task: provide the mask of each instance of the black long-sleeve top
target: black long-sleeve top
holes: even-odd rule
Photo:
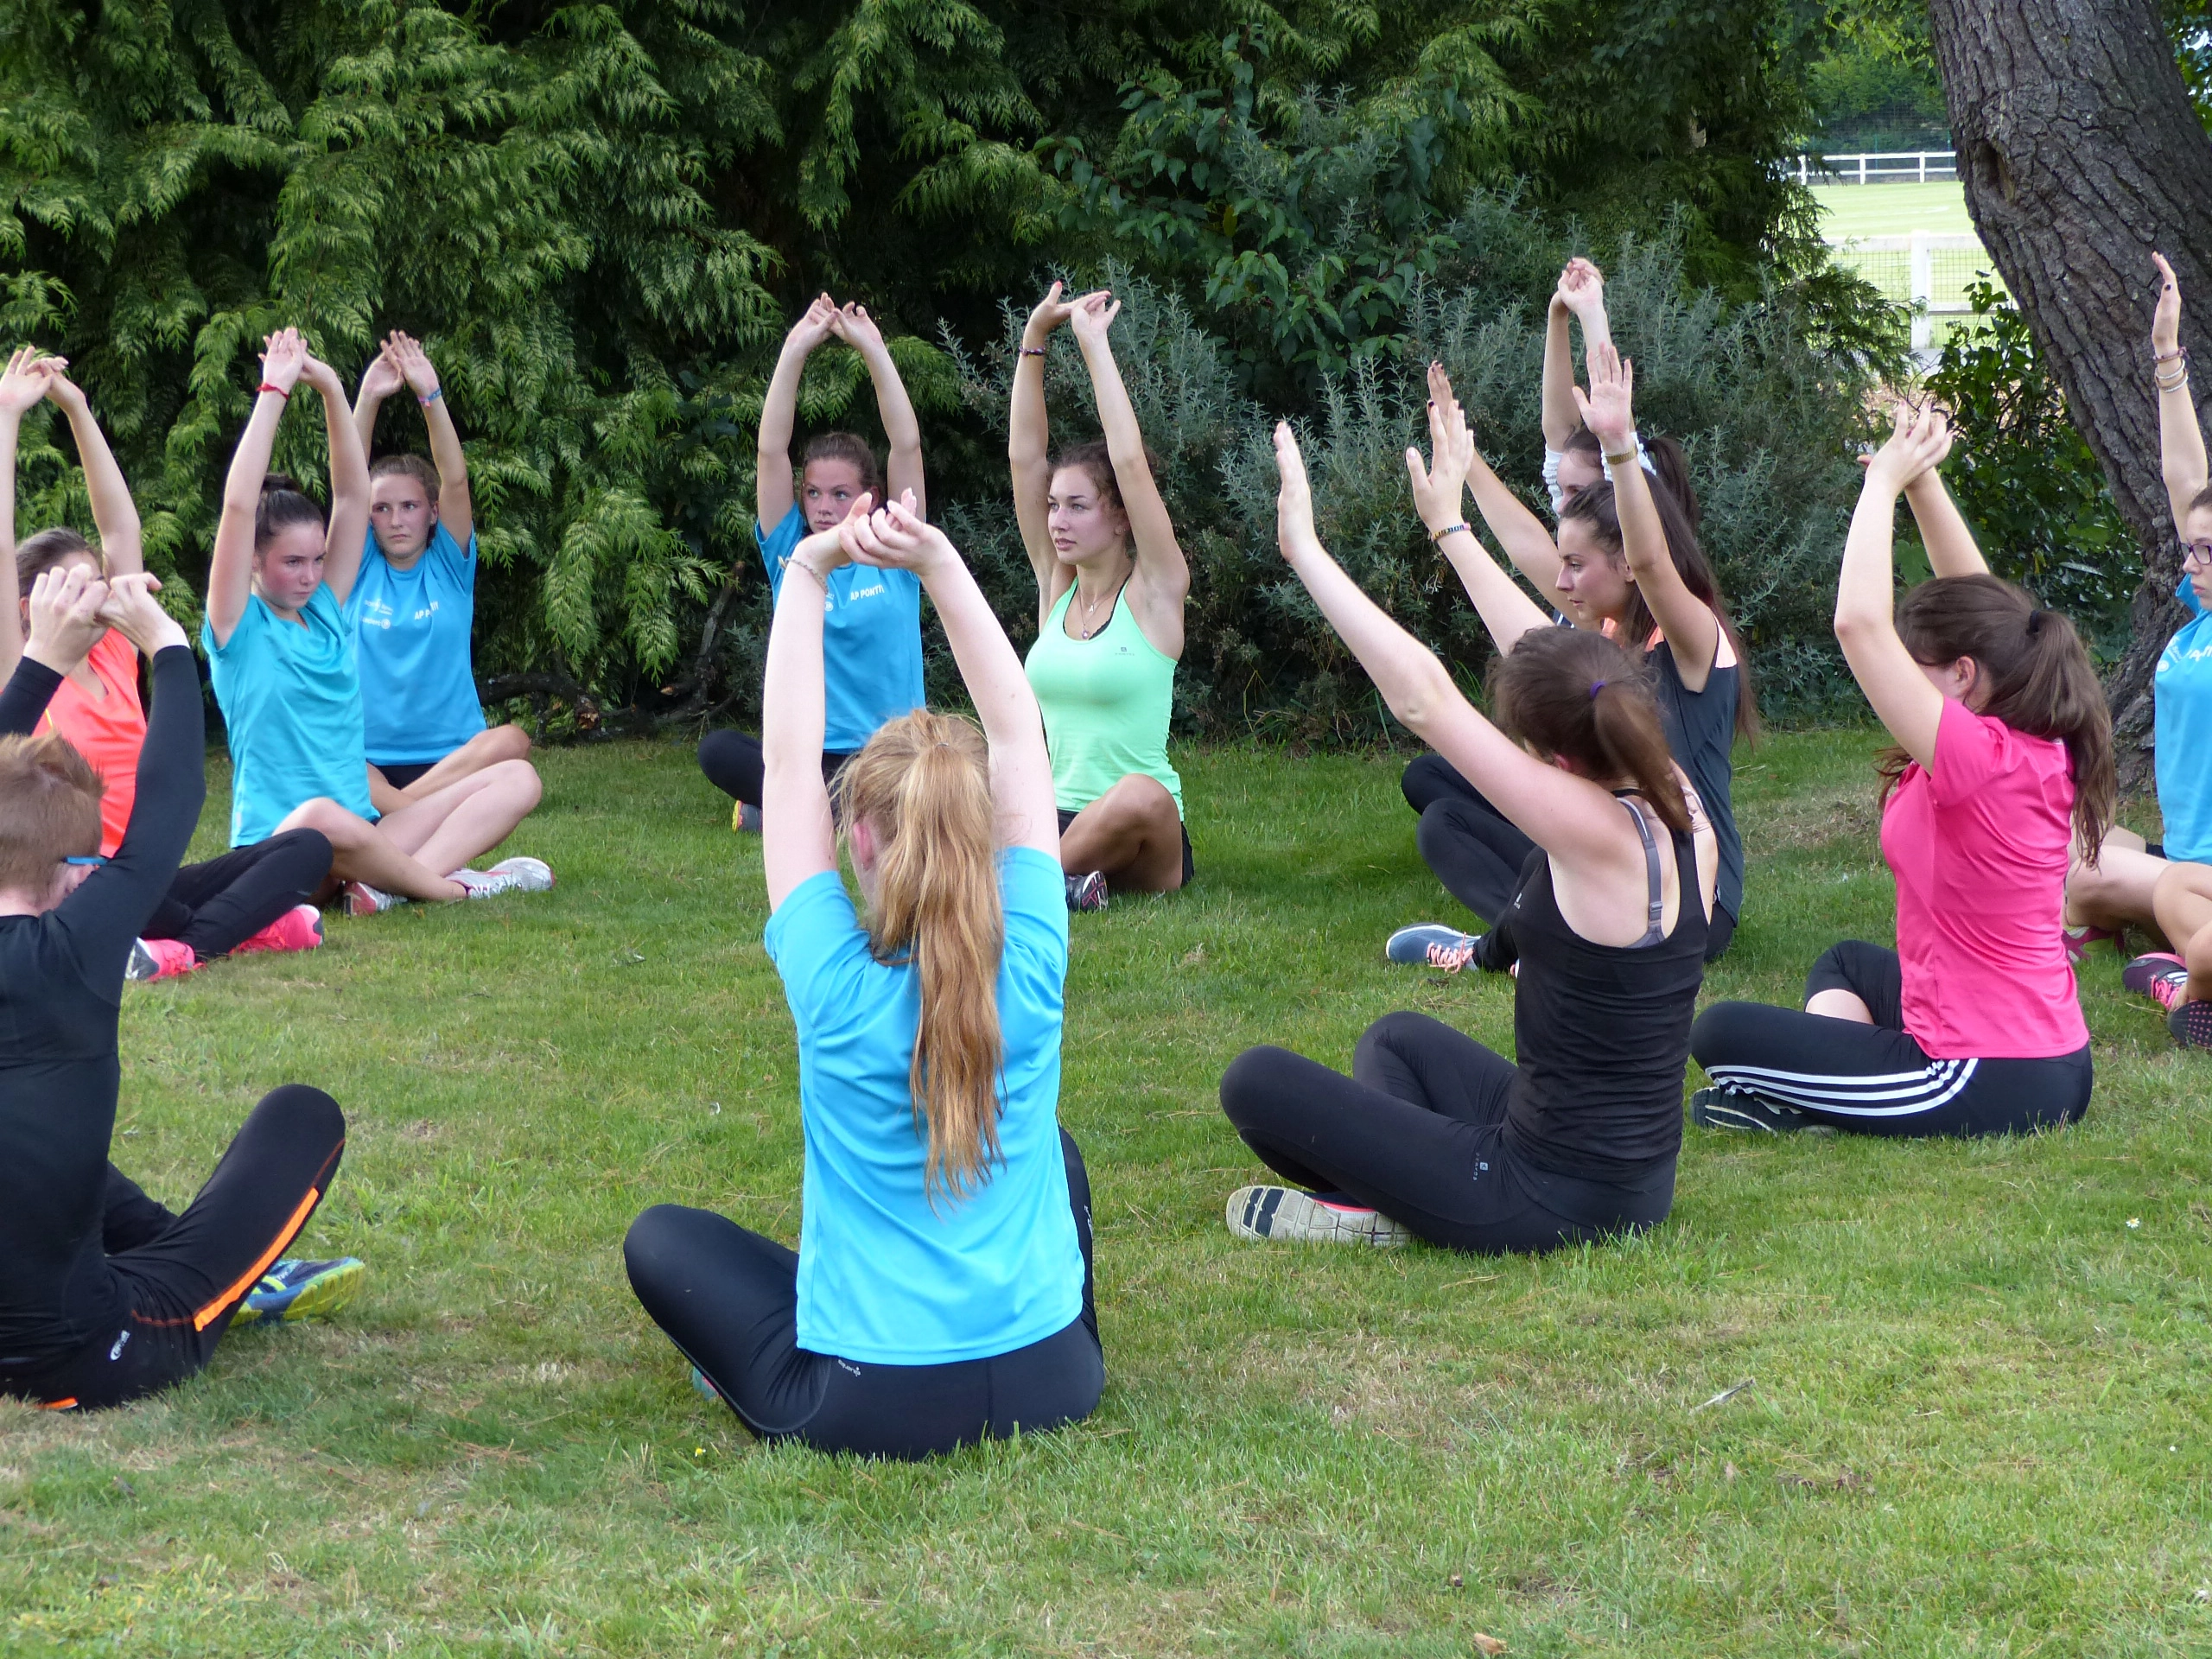
[[[40,915],[0,917],[0,1372],[26,1370],[68,1354],[107,1328],[119,1328],[124,1295],[106,1265],[101,1240],[105,1184],[119,1089],[118,1027],[124,972],[133,943],[167,892],[193,835],[204,799],[204,712],[195,665],[186,645],[162,649],[152,662],[153,702],[137,773],[137,796],[118,851],[56,907]],[[28,720],[34,722],[59,677],[25,659],[0,697],[0,730],[27,731],[19,710],[37,697]]]
[[[31,734],[64,677],[24,656],[3,690],[0,690],[0,736]]]

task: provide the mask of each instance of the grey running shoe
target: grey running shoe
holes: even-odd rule
[[[732,815],[731,828],[734,833],[760,833],[762,829],[761,809],[757,805],[740,801],[734,804]]]
[[[346,915],[356,918],[374,915],[406,902],[405,898],[377,889],[364,882],[352,881],[345,884],[341,899]]]
[[[1086,912],[1103,910],[1109,904],[1108,882],[1103,872],[1094,871],[1080,875],[1069,874],[1065,877],[1067,909],[1075,912]]]
[[[1418,924],[1396,930],[1386,942],[1386,960],[1403,965],[1429,965],[1456,972],[1470,963],[1480,949],[1484,936],[1470,934],[1441,924]]]
[[[1242,1187],[1229,1197],[1225,1217],[1229,1230],[1236,1236],[1255,1240],[1344,1243],[1389,1248],[1411,1243],[1414,1235],[1401,1224],[1374,1210],[1320,1198],[1298,1189],[1274,1185]]]
[[[1692,1122],[1703,1128],[1781,1135],[1821,1128],[1796,1107],[1773,1102],[1758,1095],[1713,1085],[1696,1090],[1691,1097],[1689,1114]]]
[[[484,872],[466,869],[454,872],[448,878],[465,887],[468,899],[481,899],[514,892],[543,892],[555,887],[555,879],[550,867],[537,859],[524,856],[507,858]]]

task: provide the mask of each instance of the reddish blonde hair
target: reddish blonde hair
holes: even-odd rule
[[[100,803],[105,786],[96,771],[72,745],[56,734],[0,737],[0,887],[42,896],[52,891],[59,866],[65,858],[98,854],[101,837]]]

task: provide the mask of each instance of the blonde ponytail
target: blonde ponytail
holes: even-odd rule
[[[875,839],[874,892],[866,925],[876,960],[912,963],[918,974],[920,1013],[910,1077],[915,1116],[926,1128],[925,1185],[933,1203],[941,1193],[958,1201],[1000,1158],[996,1121],[1003,1048],[995,997],[1004,936],[995,810],[984,739],[972,721],[919,709],[882,727],[837,779],[839,819],[847,828],[865,822]]]

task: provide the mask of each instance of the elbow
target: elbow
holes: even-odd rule
[[[1408,682],[1386,693],[1385,699],[1394,715],[1412,732],[1425,734],[1443,707],[1458,694],[1441,664],[1430,656],[1425,668],[1415,671]]]
[[[1880,630],[1890,626],[1890,618],[1872,615],[1858,607],[1840,606],[1834,620],[1834,632],[1840,645],[1847,649],[1868,640]]]

